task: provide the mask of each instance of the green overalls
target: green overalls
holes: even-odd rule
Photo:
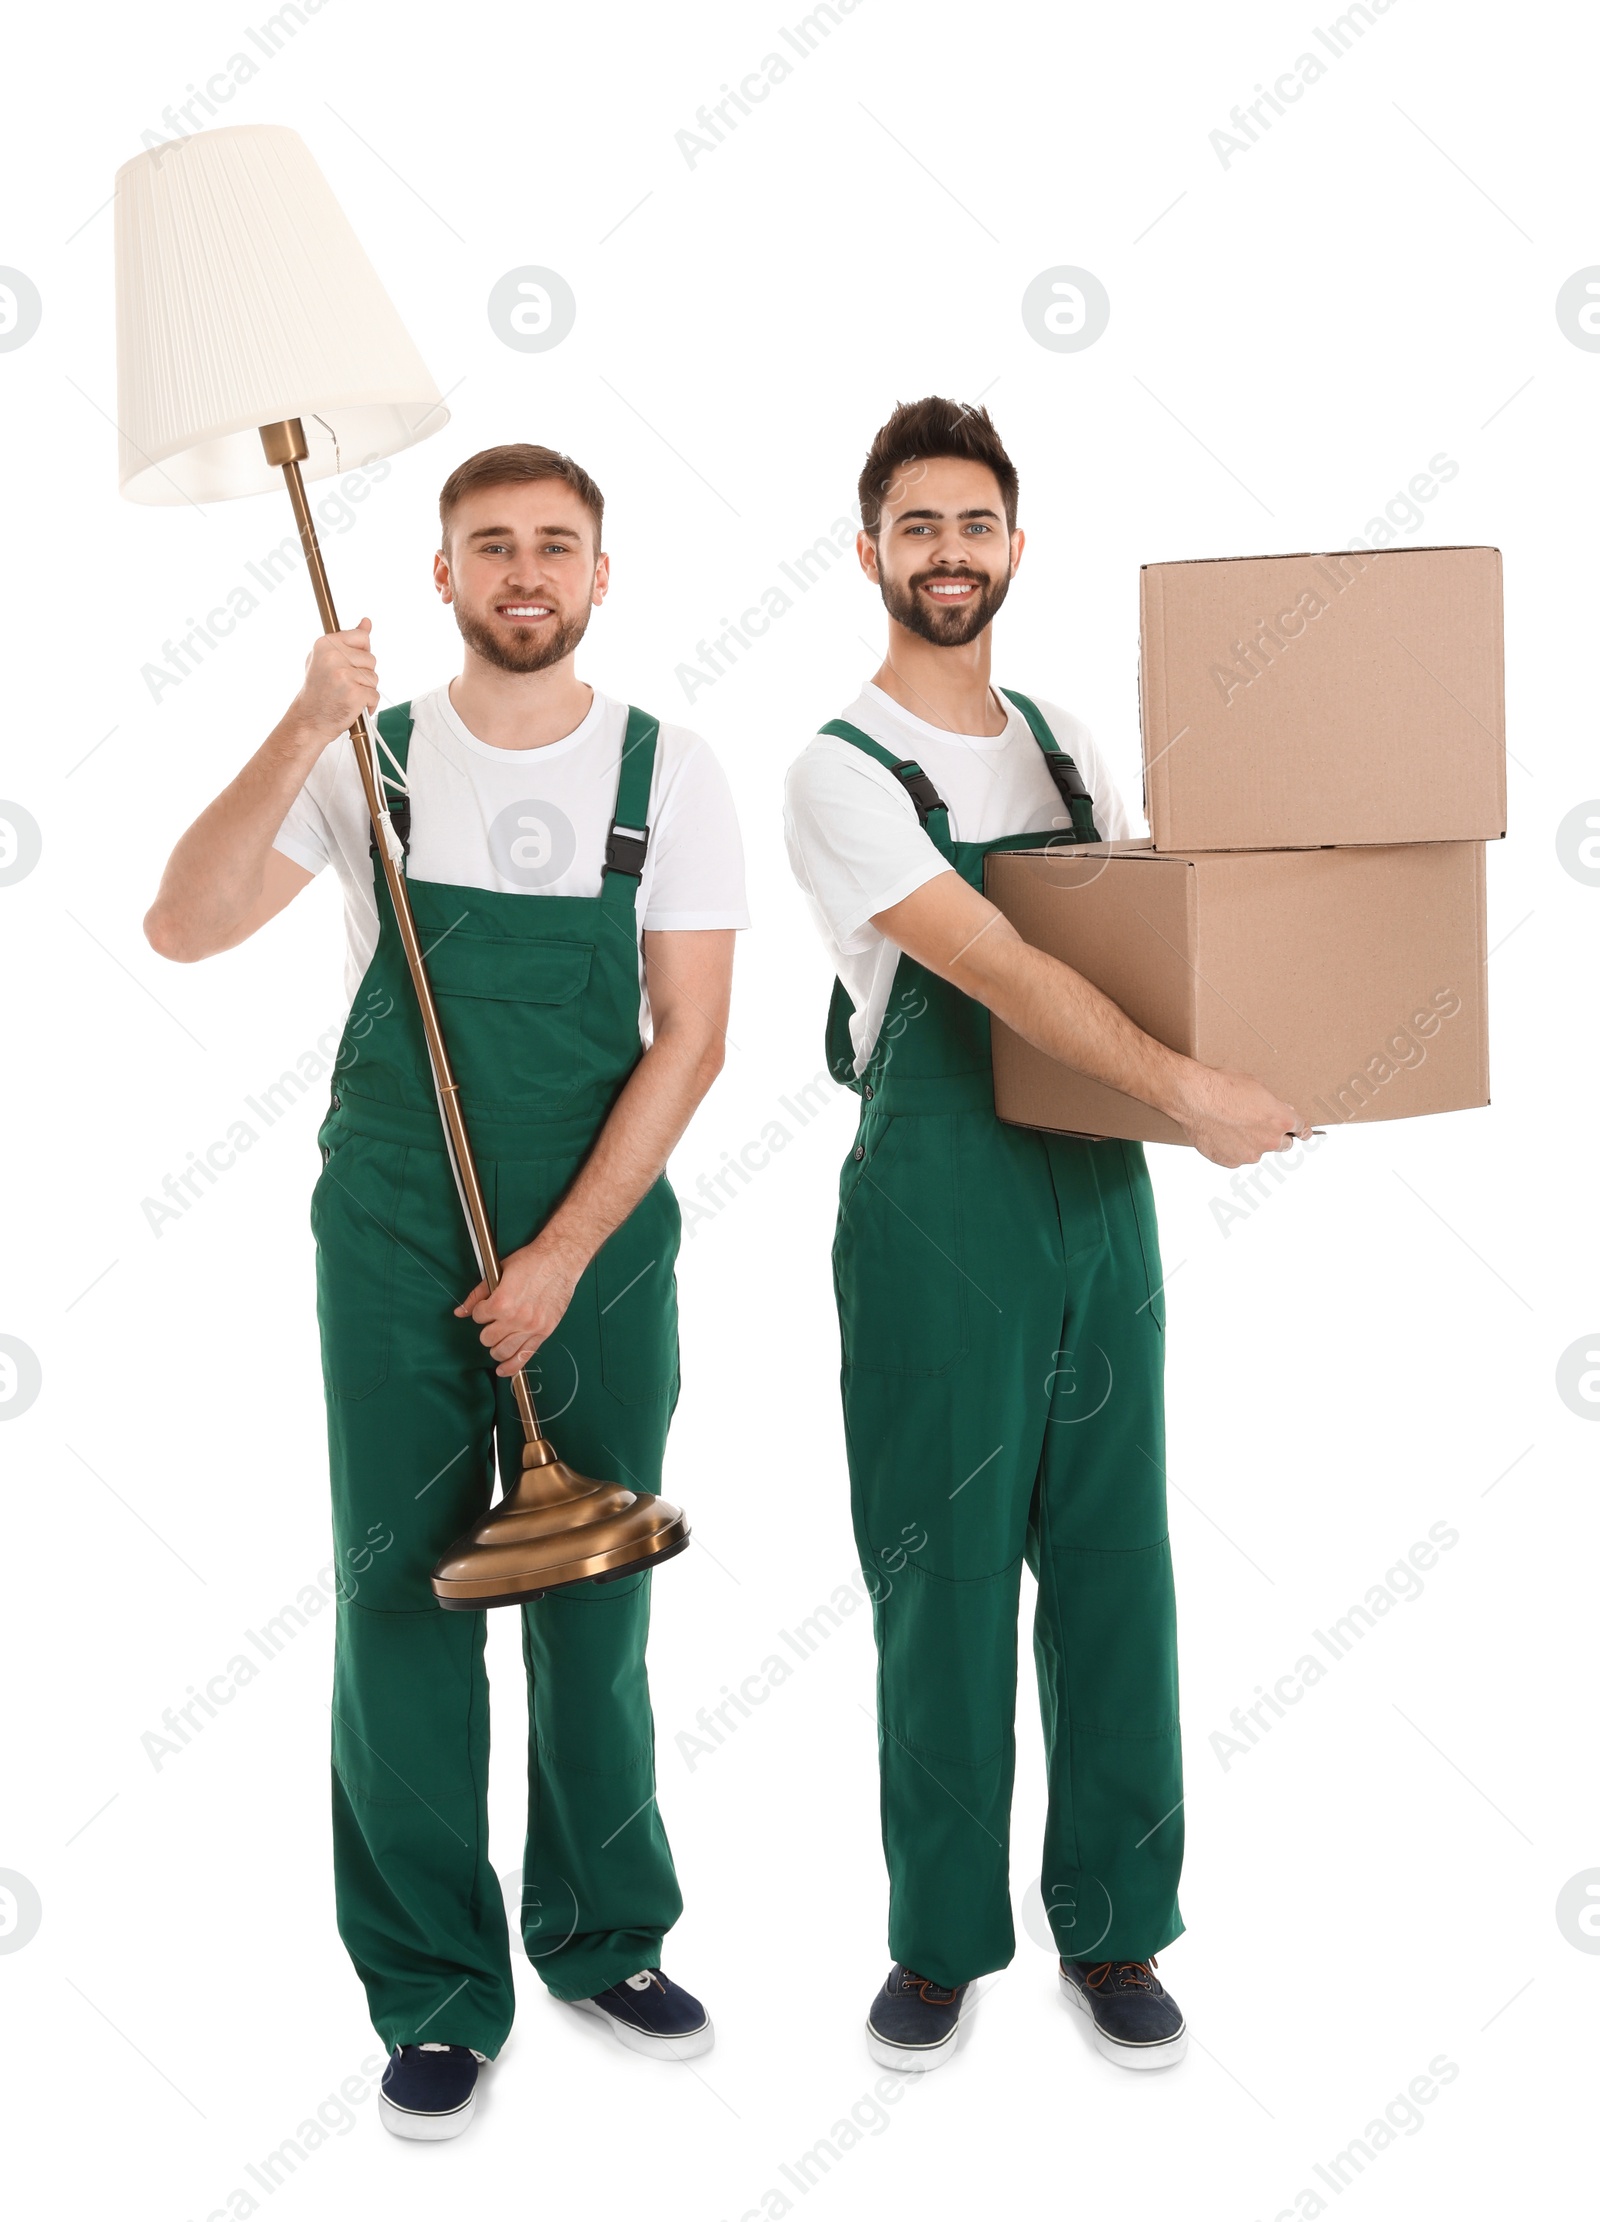
[[[864,1098],[855,1143],[842,1168],[834,1264],[842,1343],[842,1388],[857,1548],[874,1597],[883,1835],[890,1879],[890,1953],[939,1984],[958,1985],[1009,1963],[1014,1949],[1008,1867],[1020,1566],[1025,1557],[1039,1584],[1033,1630],[1050,1791],[1040,1886],[1058,1946],[1068,1959],[1147,1958],[1182,1932],[1176,1897],[1183,1837],[1174,1602],[1165,1504],[1161,1269],[1149,1177],[1139,1145],[1056,1136],[1003,1125],[994,1112],[988,1009],[902,954],[890,1006],[865,1073],[853,1077],[848,998],[837,983],[827,1031],[830,1069]],[[951,840],[947,807],[921,769],[840,720],[823,726],[900,776],[941,854],[980,891],[989,852],[1043,845],[1037,833],[981,843]],[[1013,693],[1071,810],[1074,841],[1097,839],[1085,784],[1032,703]]]
[[[517,1478],[522,1437],[511,1395],[472,1322],[452,1312],[480,1277],[443,1143],[424,1039],[383,877],[374,866],[380,937],[343,1035],[312,1209],[339,1571],[332,1736],[337,1918],[385,2045],[442,2041],[496,2054],[512,2022],[514,1999],[505,1906],[488,1847],[486,1616],[440,1610],[428,1580],[433,1563],[490,1504],[495,1442],[507,1490]],[[636,921],[657,721],[630,710],[602,892],[593,900],[412,881],[411,896],[498,1243],[505,1255],[536,1236],[582,1164],[641,1052]],[[660,1959],[661,1939],[682,1905],[655,1796],[654,1737],[645,1666],[650,1576],[549,1594],[521,1608],[530,1715],[529,1806],[521,1922],[525,1947],[554,1996],[587,1997]],[[585,1270],[558,1331],[530,1361],[530,1387],[565,1456],[583,1472],[656,1494],[678,1379],[675,1279],[679,1207],[663,1176]],[[407,704],[377,722],[403,774],[412,722]]]

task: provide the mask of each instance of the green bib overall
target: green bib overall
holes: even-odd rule
[[[1161,1270],[1150,1182],[1140,1146],[1047,1135],[1002,1124],[994,1111],[988,1010],[902,954],[888,1011],[865,1073],[853,1076],[848,997],[837,983],[828,1028],[829,1068],[863,1095],[857,1137],[842,1169],[833,1264],[841,1328],[843,1401],[857,1546],[873,1597],[877,1646],[882,1827],[890,1881],[890,1953],[939,1984],[960,1984],[1008,1964],[1014,1949],[1008,1862],[1020,1569],[1024,1557],[1037,1580],[1034,1640],[1050,1793],[1040,1883],[1057,1945],[1068,1959],[1147,1958],[1182,1931],[1176,1896],[1183,1838],[1174,1603],[1165,1505]],[[898,774],[948,863],[980,891],[987,853],[1042,844],[1037,833],[976,844],[951,839],[947,808],[924,773],[841,721],[825,726]],[[1071,811],[1073,840],[1096,839],[1087,791],[1033,703],[1013,693]]]
[[[487,1841],[488,1702],[485,1615],[441,1611],[429,1586],[431,1566],[491,1500],[495,1443],[507,1489],[518,1474],[522,1436],[509,1390],[471,1322],[452,1313],[480,1276],[444,1149],[423,1034],[382,872],[374,866],[380,935],[341,1042],[312,1210],[339,1584],[332,1735],[337,1921],[385,2045],[439,2041],[497,2053],[511,2024],[514,2000],[505,1904]],[[630,710],[602,893],[593,900],[412,881],[410,892],[498,1244],[506,1255],[535,1236],[575,1176],[641,1053],[636,921],[657,722]],[[650,1576],[553,1593],[521,1608],[530,1715],[528,1823],[520,1914],[524,1947],[556,1997],[586,1997],[651,1964],[682,1905],[655,1797],[654,1738],[645,1667]],[[579,1282],[559,1330],[530,1361],[530,1387],[565,1456],[581,1471],[656,1494],[678,1379],[675,1279],[679,1207],[663,1177],[603,1247]],[[403,773],[412,724],[408,704],[377,721]]]

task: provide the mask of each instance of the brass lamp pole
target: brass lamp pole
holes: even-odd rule
[[[689,1543],[688,1520],[678,1508],[662,1500],[583,1476],[562,1462],[541,1428],[524,1368],[510,1383],[525,1437],[517,1486],[447,1552],[432,1574],[434,1594],[445,1609],[472,1610],[527,1601],[549,1590],[585,1580],[613,1580],[676,1555]],[[349,728],[378,852],[421,1018],[449,1156],[485,1285],[492,1292],[502,1279],[502,1268],[420,942],[379,768],[376,737],[365,711]],[[340,629],[299,464],[310,453],[302,421],[294,417],[260,427],[266,462],[283,473],[325,634]]]

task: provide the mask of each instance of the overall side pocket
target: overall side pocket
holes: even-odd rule
[[[312,1194],[311,1221],[317,1256],[317,1308],[326,1389],[330,1397],[359,1401],[383,1385],[389,1374],[392,1291],[396,1249],[395,1222],[405,1148],[362,1135],[346,1135],[332,1145]]]
[[[955,1180],[953,1119],[950,1115],[889,1118],[859,1161],[847,1161],[846,1172],[858,1175],[842,1199],[833,1257],[844,1361],[848,1369],[909,1375],[941,1373],[964,1356],[968,1339],[967,1284],[961,1265],[961,1200]]]
[[[651,1403],[674,1396],[678,1378],[678,1319],[674,1268],[681,1237],[681,1212],[668,1179],[662,1175],[603,1246],[594,1264],[602,1374],[605,1388],[623,1404]]]
[[[1119,1145],[1142,1256],[1150,1312],[1157,1326],[1164,1332],[1166,1321],[1163,1273],[1153,1192],[1142,1145],[1123,1140]]]

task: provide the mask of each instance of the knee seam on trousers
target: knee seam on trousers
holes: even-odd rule
[[[436,1604],[422,1607],[389,1607],[364,1604],[353,1598],[338,1598],[338,1604],[348,1611],[359,1612],[375,1617],[397,1618],[402,1617],[431,1617],[442,1609]]]
[[[880,1725],[888,1739],[914,1758],[938,1760],[942,1764],[972,1771],[993,1765],[1007,1756],[1008,1746],[1004,1742],[989,1753],[976,1758],[958,1756],[916,1742],[897,1731],[886,1719]]]
[[[545,1735],[535,1729],[535,1743],[538,1757],[545,1764],[565,1776],[580,1776],[590,1780],[619,1780],[629,1777],[648,1777],[653,1795],[657,1786],[654,1771],[654,1753],[643,1753],[635,1760],[619,1767],[600,1769],[584,1766],[571,1758]]]
[[[1045,1546],[1046,1555],[1063,1558],[1123,1558],[1154,1553],[1170,1547],[1170,1531],[1148,1544],[1113,1547],[1055,1544]]]
[[[1025,1553],[1019,1552],[1002,1567],[989,1573],[973,1574],[943,1574],[931,1568],[912,1562],[909,1558],[893,1579],[898,1580],[902,1574],[914,1574],[923,1580],[947,1586],[975,1587],[984,1584],[1006,1581],[1020,1569]]]
[[[1102,1728],[1090,1724],[1078,1723],[1075,1732],[1080,1735],[1091,1736],[1104,1740],[1119,1740],[1150,1741],[1172,1736],[1178,1731],[1181,1723],[1175,1718],[1164,1725],[1152,1729],[1142,1730]]]

